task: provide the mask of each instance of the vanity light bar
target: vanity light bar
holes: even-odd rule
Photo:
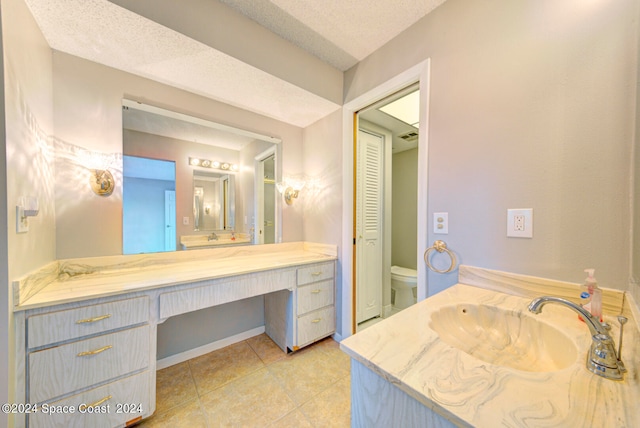
[[[238,164],[232,164],[225,162],[213,161],[206,159],[204,159],[189,157],[189,164],[193,166],[198,166],[207,168],[218,169],[233,171],[238,171],[239,169]]]

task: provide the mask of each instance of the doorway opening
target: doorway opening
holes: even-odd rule
[[[354,182],[355,194],[354,220],[355,230],[355,258],[354,262],[355,284],[355,304],[356,332],[361,330],[401,311],[417,301],[417,274],[418,262],[417,251],[418,145],[420,109],[420,96],[419,83],[415,83],[394,93],[357,112],[356,121],[355,178]]]

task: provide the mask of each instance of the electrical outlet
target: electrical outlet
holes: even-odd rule
[[[448,212],[442,212],[433,214],[434,223],[434,227],[433,234],[448,234]]]
[[[523,215],[514,215],[514,230],[517,231],[525,231],[525,216]]]
[[[533,232],[532,209],[508,209],[507,216],[507,237],[528,238],[532,238]]]

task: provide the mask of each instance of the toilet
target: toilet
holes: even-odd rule
[[[397,266],[391,266],[391,287],[395,293],[395,297],[394,306],[398,309],[404,309],[416,303],[416,299],[414,297],[414,290],[417,286],[417,271],[413,269]]]

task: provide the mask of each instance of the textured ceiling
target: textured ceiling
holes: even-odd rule
[[[296,45],[313,54],[324,61],[343,71],[347,70],[396,36],[444,2],[444,0],[280,0],[219,0]]]
[[[338,109],[340,106],[297,85],[269,73],[106,0],[25,0],[50,46],[54,49],[179,88],[301,127],[305,127]],[[341,70],[347,69],[394,37],[445,0],[324,0],[320,2],[307,0],[221,0],[226,4],[295,45]],[[229,28],[229,37],[243,37]]]

